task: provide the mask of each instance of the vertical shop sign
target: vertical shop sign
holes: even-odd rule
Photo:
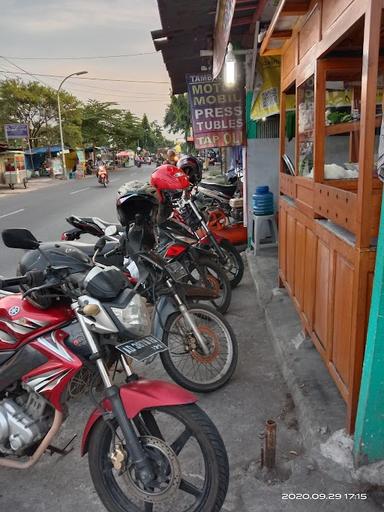
[[[216,15],[214,34],[213,66],[213,78],[215,79],[219,74],[222,68],[224,60],[229,39],[232,22],[236,1],[237,0],[218,0]]]
[[[201,149],[213,147],[219,147],[243,145],[244,141],[245,122],[244,117],[244,92],[241,84],[236,88],[227,89],[222,81],[214,81],[211,74],[191,74],[186,77],[187,83],[195,145],[196,149]]]

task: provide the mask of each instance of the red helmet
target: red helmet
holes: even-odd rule
[[[165,164],[158,167],[154,172],[151,177],[150,184],[154,187],[159,191],[169,191],[184,190],[190,188],[190,183],[187,174],[182,170],[173,165]]]

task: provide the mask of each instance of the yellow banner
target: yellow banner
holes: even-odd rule
[[[260,57],[257,62],[256,75],[256,82],[252,107],[251,112],[251,120],[259,120],[278,113],[280,112],[280,57]]]

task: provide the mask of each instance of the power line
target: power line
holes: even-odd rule
[[[138,94],[143,98],[147,98],[151,95],[158,97],[160,95],[164,95],[164,98],[169,98],[169,94],[164,92],[151,93],[151,92],[142,94],[139,92],[130,91],[126,89],[116,89],[109,87],[102,87],[97,85],[85,84],[81,84],[77,82],[74,86],[72,81],[66,83],[65,90],[74,89],[80,92],[94,91],[101,94],[101,91],[106,91],[111,94],[120,93],[125,93],[125,97],[127,93]],[[23,77],[20,73],[16,73],[0,65],[0,72],[4,73],[15,74],[19,77]],[[51,79],[59,82],[61,79],[61,77]]]
[[[109,87],[107,88],[96,85],[84,84],[80,84],[78,81],[75,85],[71,82],[67,82],[64,89],[76,89],[80,91],[86,91],[90,90],[91,91],[102,92],[106,91],[108,93],[123,93],[124,95],[131,94],[136,94],[140,95],[144,98],[148,98],[150,94],[156,97],[162,96],[165,98],[169,98],[169,94],[165,92],[146,93],[136,92],[125,89],[116,89]]]
[[[48,86],[48,84],[47,84],[38,78],[37,79],[37,75],[35,75],[27,71],[23,68],[13,63],[12,61],[5,57],[0,55],[0,57],[10,64],[23,72],[23,74],[26,74],[35,78],[41,83],[46,86]],[[9,71],[6,73],[11,73],[16,74],[16,73]]]
[[[87,56],[65,57],[8,57],[8,59],[17,60],[55,60],[53,61],[62,60],[90,60],[105,59],[116,58],[135,57],[139,56],[152,55],[157,53],[155,50],[150,52],[145,52],[130,54],[107,55],[101,56]]]
[[[112,99],[106,101],[113,101],[114,98],[116,98],[116,103],[120,103],[119,98],[129,101],[134,102],[154,101],[157,102],[166,102],[168,98],[168,94],[161,97],[157,96],[159,95],[149,96],[146,93],[142,94],[133,92],[130,94],[117,94],[118,91],[112,90],[114,89],[101,88],[103,90],[98,90],[99,88],[88,85],[82,84],[77,84],[75,85],[68,83],[65,88],[68,92],[74,90],[76,94],[101,96],[105,96],[112,97]],[[21,77],[21,75],[9,71],[5,69],[0,67],[0,73],[4,74],[9,73],[16,74],[16,76]],[[127,92],[122,90],[118,90],[122,92]],[[82,89],[83,86],[86,89]]]
[[[114,79],[97,77],[92,77],[82,78],[74,76],[72,79],[83,80],[99,81],[116,82],[131,83],[146,84],[150,84],[169,85],[169,81],[163,81],[141,80]],[[64,78],[64,75],[48,74],[38,73],[32,74],[28,72],[23,70],[25,74],[36,77]],[[14,72],[9,71],[6,73],[14,74],[18,74]],[[20,69],[23,69],[18,66],[13,64]]]

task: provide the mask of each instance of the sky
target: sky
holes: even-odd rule
[[[141,117],[145,112],[151,121],[156,120],[162,125],[166,106],[169,101],[170,82],[161,54],[155,52],[150,32],[161,27],[156,0],[1,0],[0,61],[0,77],[16,77],[17,75],[3,72],[12,71],[27,79],[15,65],[33,74],[54,74],[65,76],[71,73],[84,70],[88,71],[87,78],[93,77],[164,82],[151,84],[85,80],[81,78],[71,78],[66,83],[64,88],[84,101],[90,98],[102,101],[113,101],[123,108]],[[60,60],[59,57],[88,57],[140,53],[151,53],[146,55],[117,58]],[[62,79],[40,76],[40,80],[56,89]],[[45,60],[36,60],[31,57],[50,57]]]

